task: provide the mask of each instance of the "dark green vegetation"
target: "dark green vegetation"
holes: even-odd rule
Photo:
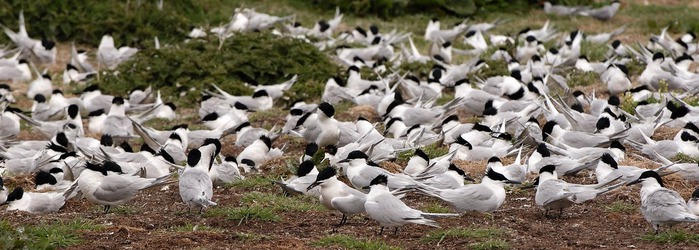
[[[118,75],[107,74],[102,76],[101,87],[109,93],[116,94],[126,93],[134,87],[146,87],[150,85],[162,91],[164,96],[178,98],[180,92],[187,92],[181,103],[189,106],[199,102],[201,89],[212,89],[211,84],[216,84],[233,95],[243,95],[252,94],[252,90],[241,83],[256,81],[261,84],[276,84],[287,80],[296,74],[300,75],[298,81],[288,93],[291,100],[303,99],[312,100],[320,97],[325,81],[339,72],[339,67],[332,63],[329,58],[310,44],[291,38],[284,38],[264,33],[249,33],[234,36],[226,40],[219,51],[219,40],[214,38],[210,41],[194,41],[176,46],[163,48],[159,50],[151,49],[140,51],[132,61],[120,65]]]
[[[79,243],[83,240],[76,236],[83,230],[92,230],[99,229],[101,226],[93,224],[87,221],[77,220],[65,222],[60,222],[47,224],[40,226],[29,226],[25,227],[19,226],[14,226],[4,220],[0,220],[0,249],[54,249],[60,247],[65,248]]]

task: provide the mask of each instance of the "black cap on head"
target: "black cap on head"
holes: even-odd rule
[[[330,25],[324,20],[320,20],[318,23],[318,24],[320,28],[319,30],[322,32],[324,32],[330,28]]]
[[[414,156],[417,156],[421,158],[427,162],[429,162],[429,157],[424,151],[419,148],[415,150]]]
[[[269,96],[266,90],[259,90],[255,92],[252,97],[254,98],[263,97],[267,97]]]
[[[476,33],[476,31],[474,30],[472,30],[470,31],[465,34],[465,37],[468,37],[466,38],[474,36]]]
[[[584,113],[584,110],[582,104],[576,102],[572,106],[571,104],[571,109],[576,111],[580,113]]]
[[[313,156],[318,150],[319,149],[317,144],[315,142],[311,142],[307,144],[305,150],[305,155]]]
[[[388,181],[387,175],[381,174],[377,176],[370,182],[370,186],[377,185],[387,185]]]
[[[68,108],[68,113],[70,118],[74,118],[73,119],[77,117],[79,113],[79,109],[78,105],[74,104],[71,104]]]
[[[133,150],[129,143],[126,141],[124,141],[118,146],[124,150],[124,152],[133,153]]]
[[[188,125],[186,124],[179,124],[174,126],[170,129],[172,130],[183,129],[188,129]]]
[[[55,177],[49,173],[44,171],[39,171],[35,177],[34,179],[35,187],[45,184],[53,185],[57,184],[57,181]]]
[[[237,160],[235,156],[226,156],[224,159],[225,162],[235,162],[237,165]]]
[[[622,150],[624,152],[625,152],[625,148],[622,144],[622,143],[616,140],[615,140],[611,142],[610,148],[616,148]]]
[[[191,149],[189,153],[187,159],[187,165],[191,167],[193,167],[197,165],[200,162],[201,158],[202,155],[200,150],[198,149]]]
[[[491,107],[484,109],[484,110],[482,115],[485,116],[494,116],[498,114],[497,109],[493,107]]]
[[[551,133],[552,133],[555,126],[558,125],[555,121],[551,120],[553,121],[547,121],[549,122],[545,123],[542,129],[542,139],[545,140],[546,140]]]
[[[109,171],[119,173],[123,173],[123,171],[121,167],[116,162],[110,161],[105,161],[103,164],[103,169],[104,167],[105,171]]]
[[[328,179],[336,175],[336,170],[332,167],[327,167],[320,171],[319,170],[319,174],[318,174],[315,182],[320,182]]]
[[[683,128],[684,129],[688,129],[696,133],[699,133],[699,127],[697,127],[694,123],[690,122],[687,122]]]
[[[374,24],[370,26],[370,30],[374,35],[378,34],[379,30],[378,26]]]
[[[100,116],[104,114],[105,114],[105,113],[104,109],[100,109],[93,111],[88,114],[88,117],[93,117]]]
[[[300,109],[291,109],[290,111],[290,115],[295,116],[301,116],[303,113],[304,112]]]
[[[473,146],[466,140],[461,136],[458,136],[456,139],[456,143],[457,143],[466,147],[470,150],[473,149]]]
[[[18,200],[22,199],[24,191],[22,187],[16,187],[7,197],[6,202],[9,202]]]
[[[112,104],[121,105],[125,104],[124,103],[124,99],[122,97],[116,96],[115,96],[112,101]]]
[[[36,94],[34,97],[34,101],[39,102],[37,103],[42,103],[46,102],[46,97],[44,95],[40,94]]]
[[[174,111],[176,111],[177,108],[175,104],[171,102],[166,102],[168,103],[163,104],[168,107]]]
[[[216,150],[215,151],[214,156],[218,155],[220,153],[222,146],[222,145],[219,139],[215,138],[208,138],[204,140],[203,146],[209,145],[212,144],[214,145]]]
[[[459,119],[457,115],[451,115],[445,119],[442,123],[442,125],[446,124],[450,122],[454,121],[458,123],[459,121]]]
[[[156,154],[155,150],[150,147],[147,143],[143,143],[141,146],[140,151],[144,152],[148,152],[154,155]]]
[[[656,52],[658,53],[653,54],[653,56],[652,60],[654,61],[660,59],[664,59],[664,55],[662,53]]]
[[[60,132],[55,135],[56,142],[60,145],[64,147],[68,147],[69,141],[67,137],[64,132]]]
[[[490,127],[483,125],[477,122],[473,125],[472,130],[474,130],[484,132],[493,132],[490,128]]]
[[[491,157],[488,161],[488,163],[501,162],[501,159],[495,156]]]
[[[461,169],[454,164],[452,163],[450,163],[448,169],[449,170],[457,172],[458,174],[462,176],[466,176],[466,173]]]
[[[268,137],[263,135],[261,136],[260,136],[259,140],[261,140],[266,145],[268,149],[271,149],[271,139]]]
[[[552,173],[556,172],[555,171],[556,166],[554,165],[547,165],[543,167],[542,167],[539,172],[540,174],[544,172]]]
[[[658,183],[659,183],[661,187],[664,187],[664,184],[661,177],[657,172],[650,170],[643,172],[639,178],[639,180],[643,180],[649,178],[655,178]]]
[[[610,119],[607,117],[600,117],[596,123],[596,129],[598,130],[602,130],[610,127]]]
[[[91,85],[84,89],[83,92],[89,92],[96,91],[100,90],[98,85],[94,84],[92,85]]]
[[[242,110],[249,110],[249,108],[244,104],[240,102],[235,102],[234,107],[235,109]]]
[[[607,103],[610,105],[615,106],[619,106],[620,104],[620,98],[617,96],[610,96]]]
[[[618,165],[616,161],[610,154],[606,153],[604,153],[601,158],[601,161],[609,165],[610,165],[610,167],[614,169],[618,169]]]
[[[545,143],[540,143],[538,146],[536,151],[544,157],[549,157],[551,154]]]
[[[698,188],[693,192],[691,197],[694,198],[699,198],[699,188]]]
[[[112,136],[108,134],[102,134],[100,140],[100,145],[110,147],[114,144]]]
[[[692,135],[686,131],[683,131],[680,137],[681,140],[687,142],[696,142],[698,141],[697,137],[696,137]]]
[[[327,117],[331,117],[334,115],[335,111],[334,107],[330,104],[326,102],[324,102],[320,104],[319,103],[318,107]]]
[[[364,152],[357,150],[356,150],[349,153],[346,159],[352,160],[353,159],[368,159],[368,157]]]
[[[178,133],[172,132],[169,137],[169,139],[176,140],[182,142],[182,138],[181,137]]]
[[[536,38],[533,36],[530,35],[526,37],[526,41],[528,42],[532,42],[536,41]]]
[[[499,181],[508,181],[508,179],[502,174],[495,171],[491,168],[489,168],[486,174],[487,177],[492,180]]]
[[[219,116],[216,112],[212,112],[212,113],[205,115],[202,119],[202,121],[206,122],[207,121],[213,121],[218,119],[219,117]]]
[[[621,44],[621,41],[617,39],[618,40],[614,40],[611,44],[614,49],[618,48]]]

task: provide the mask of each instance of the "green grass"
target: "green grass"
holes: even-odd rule
[[[482,242],[473,243],[469,244],[469,248],[473,250],[493,250],[500,249],[498,250],[510,249],[510,245],[506,241],[498,239],[496,240],[489,240]]]
[[[331,247],[343,249],[380,249],[384,250],[395,249],[400,249],[380,241],[354,238],[356,237],[340,234],[323,237],[316,241],[311,244],[312,246],[329,248]]]
[[[505,241],[500,238],[508,235],[507,230],[500,228],[453,228],[451,229],[440,229],[429,232],[422,240],[426,242],[434,242],[441,243],[450,240],[463,240],[476,241],[472,246],[476,248],[475,244],[480,244],[481,249],[504,249],[497,246],[506,248],[509,247]]]
[[[230,183],[225,185],[226,188],[255,189],[270,189],[274,185],[269,178],[257,175],[258,176],[254,176],[246,177],[246,179],[240,180],[236,182]]]
[[[677,162],[686,163],[694,163],[699,162],[699,160],[683,153],[678,153],[674,158],[673,160]]]
[[[575,69],[574,69],[568,74],[567,78],[568,82],[568,86],[573,87],[578,86],[582,86],[599,85],[600,82],[598,74],[594,72],[585,72]]]
[[[605,211],[609,212],[618,213],[623,213],[627,214],[632,213],[637,211],[637,207],[635,205],[626,203],[621,201],[618,201],[604,207]]]
[[[649,233],[641,237],[642,240],[656,243],[667,244],[689,243],[692,244],[699,244],[699,234],[694,234],[683,231],[677,230],[669,230],[655,234]]]
[[[448,147],[435,144],[430,144],[420,149],[431,159],[447,154],[449,149]],[[402,162],[406,162],[408,160],[414,155],[414,151],[406,151],[402,152],[397,155],[397,159],[398,163]]]
[[[240,207],[218,207],[207,210],[204,214],[205,217],[224,217],[228,220],[239,221],[239,223],[250,220],[269,221],[281,221],[282,218],[274,212],[271,208],[267,208],[259,206],[242,206]]]
[[[57,222],[45,225],[37,226],[14,226],[4,220],[0,222],[0,249],[47,249],[64,248],[78,244],[83,241],[77,234],[79,231],[90,230],[97,230],[103,227],[84,220],[75,220],[64,222]]]
[[[421,210],[430,213],[453,213],[453,210],[440,204],[440,203],[435,202],[431,202],[423,206]]]
[[[279,194],[256,192],[246,193],[241,199],[242,205],[234,207],[219,206],[207,210],[204,214],[205,217],[224,217],[229,220],[239,221],[239,223],[250,220],[269,221],[281,221],[282,217],[278,213],[291,211],[298,212],[317,211],[322,210],[321,206],[314,202],[314,198],[306,196],[300,197],[285,197]]]
[[[296,211],[300,212],[313,211],[319,211],[324,209],[318,203],[314,197],[308,196],[286,197],[279,194],[255,192],[249,192],[241,200],[245,205],[258,206],[268,208],[274,211]]]
[[[239,240],[245,242],[254,242],[266,240],[270,240],[274,238],[273,236],[269,235],[241,232],[237,232],[233,235]]]

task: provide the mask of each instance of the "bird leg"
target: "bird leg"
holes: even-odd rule
[[[111,207],[110,205],[105,205],[103,210],[105,215],[106,214],[109,212],[109,211]]]
[[[346,222],[346,218],[348,217],[344,214],[342,214],[342,216],[341,220],[337,226],[341,226],[345,224]]]
[[[394,234],[395,236],[397,233],[399,228],[397,227],[395,227]]]
[[[384,227],[382,226],[379,233],[377,234],[380,235],[383,233]]]

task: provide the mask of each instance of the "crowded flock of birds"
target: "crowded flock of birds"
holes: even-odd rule
[[[663,176],[673,174],[699,182],[699,166],[695,163],[678,163],[671,161],[681,154],[699,158],[699,129],[696,125],[699,109],[683,101],[699,91],[699,76],[691,66],[697,53],[696,36],[690,32],[673,39],[665,28],[645,45],[624,44],[613,38],[625,31],[623,26],[613,32],[588,35],[579,30],[566,33],[556,30],[549,21],[539,29],[527,28],[514,37],[490,33],[500,23],[459,23],[452,27],[444,27],[436,17],[428,22],[423,38],[432,45],[425,56],[414,46],[415,35],[394,30],[383,34],[377,26],[340,32],[343,15],[338,11],[330,21],[321,20],[309,28],[293,22],[294,16],[279,17],[244,8],[236,10],[230,22],[210,29],[194,28],[186,41],[194,43],[212,35],[222,40],[243,32],[263,31],[306,41],[317,46],[347,68],[347,76],[329,78],[317,103],[298,102],[291,106],[284,125],[269,130],[251,125],[247,114],[274,108],[274,103],[298,80],[296,75],[284,83],[252,86],[253,96],[237,96],[214,85],[204,91],[198,114],[205,129],[193,130],[186,123],[161,131],[143,124],[153,118],[175,120],[175,104],[164,103],[158,91],[150,88],[131,92],[127,98],[102,94],[98,86],[88,82],[100,69],[110,71],[139,51],[131,47],[116,48],[110,35],[105,35],[96,51],[97,68],[91,65],[88,52],[71,49],[71,59],[63,74],[63,84],[85,84],[79,97],[65,97],[46,71],[40,73],[36,66],[56,63],[56,43],[28,37],[21,11],[19,31],[2,27],[16,47],[1,50],[0,78],[16,85],[29,83],[26,93],[14,92],[8,84],[1,84],[0,177],[33,174],[36,188],[31,193],[18,186],[10,191],[0,179],[0,201],[10,210],[43,213],[58,212],[68,199],[82,197],[109,212],[111,207],[125,204],[142,190],[176,183],[183,202],[190,209],[201,210],[217,205],[213,195],[215,187],[242,179],[250,172],[261,172],[267,160],[290,156],[272,144],[282,136],[302,137],[307,144],[294,177],[275,181],[285,194],[317,196],[322,206],[342,213],[341,225],[352,215],[364,213],[384,227],[397,228],[410,223],[439,227],[434,218],[458,216],[468,212],[494,213],[506,200],[508,186],[536,189],[534,201],[549,216],[627,185],[641,183],[641,211],[656,233],[660,226],[699,221],[699,190],[687,201],[676,192],[664,187]],[[619,8],[618,0],[600,9],[545,5],[545,12],[558,15],[581,15],[609,21]],[[427,213],[407,206],[401,199],[410,191],[437,198],[453,209],[454,213]],[[587,93],[569,88],[565,75],[572,71],[595,72],[605,87]],[[379,117],[361,117],[356,120],[342,121],[335,119],[335,105],[343,101],[372,108]],[[580,52],[583,40],[594,44],[610,44],[607,61],[590,61]],[[460,161],[486,161],[486,171],[480,180],[475,181],[456,164]],[[656,169],[618,165],[626,158],[629,145],[642,154]],[[504,60],[510,74],[484,78],[474,76],[489,65],[484,61]],[[415,72],[398,72],[396,65],[413,62],[435,64],[424,80]],[[403,151],[414,154],[400,172],[389,172],[377,164],[395,160]],[[651,138],[661,126],[681,129],[674,138],[657,141]],[[42,140],[17,140],[22,119]],[[593,175],[595,184],[576,184],[558,178],[569,175]],[[34,100],[30,110],[24,111],[12,105],[18,93]],[[639,76],[630,76],[625,65],[633,60],[646,65]],[[431,159],[422,147],[448,147],[448,153]],[[234,146],[243,150],[236,156],[220,154],[223,146]],[[372,81],[359,73],[363,68],[375,72],[378,79]],[[221,138],[234,134],[236,145],[221,145]],[[139,152],[134,152],[130,144],[137,138],[144,140]],[[637,105],[631,113],[620,106],[629,99]],[[513,164],[504,165],[501,158],[516,156]],[[318,169],[318,155],[330,166]],[[453,89],[453,98],[444,95],[446,89]],[[473,115],[478,122],[462,122]],[[457,58],[473,58],[457,64]]]

